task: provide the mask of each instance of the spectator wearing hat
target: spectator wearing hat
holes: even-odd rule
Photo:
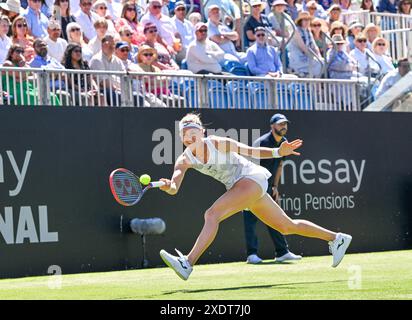
[[[62,29],[58,21],[52,19],[49,22],[47,30],[48,34],[44,39],[45,43],[47,44],[48,50],[48,54],[52,57],[58,61],[62,61],[64,53],[68,44],[67,41],[60,37]]]
[[[280,78],[282,76],[283,72],[282,64],[278,53],[275,47],[271,46],[267,43],[267,37],[265,28],[261,27],[257,27],[255,30],[256,42],[252,46],[248,48],[247,53],[247,57],[248,67],[252,75],[259,76],[267,76],[276,78]]]
[[[250,3],[252,9],[250,17],[246,21],[244,26],[245,42],[245,46],[250,46],[256,39],[254,31],[258,26],[270,28],[270,23],[266,15],[262,13],[264,7],[264,3],[260,0],[251,0]]]
[[[340,21],[341,17],[342,10],[340,6],[336,4],[334,4],[329,8],[328,12],[328,16],[326,19],[327,22],[330,28],[333,22],[338,21]]]
[[[165,44],[168,50],[171,54],[175,54],[179,51],[177,46],[174,44],[178,43],[181,36],[176,37],[177,30],[173,22],[170,17],[165,15],[161,13],[162,4],[162,0],[149,0],[148,12],[142,17],[141,22],[144,25],[150,22],[156,25],[158,32],[160,42],[164,41]]]
[[[68,24],[72,22],[76,22],[76,20],[71,10],[70,1],[66,0],[55,0],[54,6],[53,9],[52,19],[57,20],[59,23],[62,29],[62,33],[61,37],[67,41],[68,39],[67,33],[66,30]]]
[[[367,48],[370,50],[372,50],[372,44],[373,42],[376,38],[381,36],[381,31],[380,27],[372,23],[368,23],[363,31],[363,35],[366,37],[367,41]]]
[[[108,4],[106,0],[97,0],[93,5],[93,10],[100,18],[104,18],[106,20],[107,24],[107,32],[113,35],[117,35],[117,31],[116,30],[112,19],[109,12],[108,11]]]
[[[68,36],[68,43],[75,43],[81,46],[82,50],[82,56],[85,61],[90,62],[91,58],[92,58],[93,54],[86,42],[84,41],[83,36],[83,32],[82,28],[79,24],[75,22],[72,22],[68,24],[66,28],[66,32]]]
[[[9,49],[10,48],[12,44],[12,40],[8,37],[8,33],[10,28],[10,21],[8,17],[4,15],[0,16],[0,64],[2,64],[5,60],[7,56]]]
[[[346,26],[342,23],[339,21],[335,21],[330,27],[329,36],[332,37],[337,34],[340,35],[346,40],[347,30]],[[345,46],[345,50],[349,53],[350,51],[348,48],[347,43]]]
[[[157,67],[161,70],[174,70],[176,71],[180,69],[167,49],[163,44],[158,41],[158,32],[157,28],[155,24],[149,22],[149,23],[145,24],[144,29],[144,34],[147,40],[143,44],[147,45],[155,49],[157,53],[157,58],[154,62],[153,65]]]
[[[370,12],[375,12],[375,8],[374,5],[373,0],[362,0],[360,5],[360,9],[362,10],[366,10]]]
[[[219,62],[224,59],[225,52],[214,42],[208,39],[208,27],[206,23],[199,22],[195,27],[195,32],[196,40],[191,43],[188,48],[186,58],[188,66],[188,69],[194,73],[206,74],[211,73],[217,74],[221,74],[222,68]]]
[[[272,10],[268,16],[268,19],[271,25],[271,29],[275,31],[276,36],[283,38],[288,38],[290,34],[289,27],[294,28],[294,24],[290,27],[290,20],[285,19],[284,14],[288,5],[284,0],[275,0],[271,6]]]
[[[93,56],[99,52],[101,50],[102,40],[107,33],[108,35],[108,23],[107,19],[100,17],[94,23],[94,27],[96,31],[96,36],[94,37],[89,41],[88,46]],[[110,34],[114,35],[113,33]]]
[[[354,21],[349,25],[347,33],[347,38],[349,49],[349,50],[353,50],[355,48],[355,44],[354,41],[357,35],[361,33],[362,33],[363,29],[364,29],[364,25],[358,22],[358,21]]]
[[[354,72],[356,69],[356,62],[347,54],[345,46],[346,46],[346,41],[341,34],[335,34],[332,38],[332,42],[336,44],[336,48],[332,47],[327,53],[328,71],[329,78],[336,79],[351,79],[352,76],[354,76]]]
[[[137,72],[138,71],[137,64],[134,63],[129,59],[130,47],[129,43],[125,41],[117,41],[115,45],[115,56],[121,60],[125,68],[126,69],[124,70]]]
[[[195,37],[194,26],[190,21],[186,19],[186,5],[184,1],[177,1],[174,10],[175,15],[172,19],[178,34],[180,35],[180,39],[182,47],[182,49],[176,57],[176,61],[179,63],[184,59],[186,55],[187,49],[190,43],[194,41]]]
[[[236,47],[240,48],[241,44],[242,25],[241,16],[241,12],[239,6],[232,0],[209,0],[204,8],[204,12],[208,13],[210,6],[217,5],[221,8],[221,21],[224,21],[226,25],[230,22],[230,24],[234,24],[234,29],[239,36],[237,41],[235,43]],[[234,21],[231,21],[233,17]]]
[[[28,0],[28,5],[27,9],[23,12],[22,16],[26,19],[28,27],[28,31],[30,35],[31,35],[35,38],[44,38],[47,34],[47,29],[49,20],[41,11],[41,7],[42,3],[41,0]]]
[[[0,3],[0,7],[2,14],[8,17],[9,19],[11,24],[12,24],[15,18],[24,12],[24,11],[19,0],[7,0],[6,2]]]
[[[318,48],[311,32],[309,28],[311,19],[312,19],[308,12],[302,11],[299,15],[295,22],[297,27],[294,36],[288,45],[289,65],[294,72],[301,76],[307,76],[320,77],[322,72],[323,63],[323,59]]]
[[[357,68],[359,73],[363,76],[368,76],[369,71],[373,75],[378,75],[380,68],[378,64],[373,60],[374,56],[372,52],[367,48],[367,40],[365,36],[360,33],[355,39],[355,48],[350,52],[350,56],[357,64]]]
[[[398,8],[399,0],[379,0],[377,7],[377,11],[380,12],[396,13],[398,12]]]
[[[381,67],[381,74],[385,75],[387,73],[395,69],[393,63],[393,59],[387,54],[388,46],[388,41],[382,37],[377,37],[372,44],[372,50],[374,54],[375,58]]]
[[[128,57],[129,60],[134,63],[137,64],[137,60],[138,46],[133,44],[132,41],[132,29],[127,24],[119,29],[119,34],[121,41],[124,41],[128,43],[130,49]]]
[[[12,26],[12,43],[20,45],[24,48],[24,55],[25,61],[29,63],[33,59],[35,54],[34,50],[33,45],[34,40],[32,36],[30,36],[28,30],[28,26],[26,20],[23,16],[19,16],[14,19]]]
[[[200,13],[198,12],[193,12],[188,16],[188,20],[192,23],[194,29],[195,25],[199,22],[202,22],[202,17]]]
[[[318,4],[316,1],[312,0],[306,2],[302,5],[302,9],[305,11],[308,11],[310,15],[314,18],[326,19],[328,15],[326,11],[323,9],[322,5]]]
[[[221,49],[225,52],[225,60],[229,60],[236,61],[242,63],[246,62],[246,53],[242,52],[237,52],[235,46],[233,42],[237,41],[239,37],[236,31],[233,31],[230,29],[220,21],[220,9],[218,5],[213,5],[209,7],[207,27],[208,25],[208,35],[209,39],[218,44]]]
[[[135,3],[131,1],[128,1],[124,3],[120,19],[117,20],[115,26],[117,31],[119,32],[120,28],[124,26],[128,26],[132,31],[132,36],[131,41],[133,44],[138,46],[142,44],[145,40],[143,29],[143,23],[139,22],[137,9]]]
[[[399,80],[410,72],[411,72],[411,65],[408,59],[407,57],[399,59],[397,69],[391,71],[387,73],[380,83],[378,88],[375,94],[375,97],[378,98],[382,95],[388,90],[396,84]]]
[[[145,95],[145,99],[150,102],[151,105],[155,104],[155,106],[159,104],[157,99],[155,99],[156,97],[167,103],[167,105],[178,106],[183,106],[185,102],[183,97],[174,94],[169,90],[166,82],[166,78],[161,76],[145,76],[142,80],[144,88]],[[146,45],[142,45],[139,49],[138,58],[138,64],[139,72],[161,73],[160,69],[153,64],[157,59],[157,53],[155,49],[151,47]],[[167,106],[162,101],[160,106]]]
[[[94,23],[100,18],[96,13],[91,11],[92,4],[92,0],[80,0],[80,10],[75,14],[76,22],[82,27],[83,35],[83,40],[87,43],[96,36],[96,31],[94,27]]]
[[[285,136],[288,129],[289,121],[285,115],[279,113],[272,116],[270,120],[270,131],[257,139],[253,144],[253,147],[257,147],[278,148],[283,142],[287,141]],[[258,239],[256,233],[256,226],[258,219],[252,212],[245,210],[243,212],[245,236],[247,252],[247,263],[252,264],[262,263],[262,259],[257,255],[258,251]],[[279,193],[278,189],[282,171],[282,164],[286,157],[281,158],[265,159],[260,160],[260,165],[269,170],[272,174],[268,181],[268,188],[266,191],[274,201],[279,202]],[[296,255],[289,251],[288,244],[285,237],[279,232],[271,227],[266,227],[275,247],[275,261],[280,262],[298,260],[302,259],[302,256]]]

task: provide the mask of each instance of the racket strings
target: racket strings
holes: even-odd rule
[[[142,187],[140,183],[136,177],[124,172],[117,172],[113,177],[113,181],[115,188],[116,193],[120,200],[124,201],[125,203],[132,204],[138,199],[142,196],[143,192]]]

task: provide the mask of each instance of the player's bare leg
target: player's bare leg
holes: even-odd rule
[[[332,266],[335,267],[340,263],[351,241],[352,237],[348,235],[340,233],[336,233],[321,227],[309,221],[297,219],[294,220],[288,217],[280,207],[269,195],[265,194],[262,198],[258,200],[253,204],[248,207],[261,221],[285,235],[291,234],[295,234],[307,237],[316,238],[330,242],[330,250],[333,255],[333,262]]]

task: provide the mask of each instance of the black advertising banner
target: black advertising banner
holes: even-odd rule
[[[132,269],[140,267],[142,256],[140,236],[131,233],[128,224],[132,218],[162,218],[167,225],[164,235],[147,237],[147,255],[152,266],[162,265],[158,252],[163,248],[171,251],[176,247],[185,253],[190,250],[203,224],[204,211],[226,190],[218,182],[193,170],[187,173],[179,193],[174,197],[157,190],[150,190],[137,206],[125,208],[115,202],[110,192],[108,178],[111,170],[124,166],[139,175],[149,173],[154,181],[162,177],[171,178],[174,160],[184,150],[177,133],[177,121],[190,110],[173,109],[101,108],[4,108],[0,108],[0,249],[3,257],[0,266],[0,278],[36,275]],[[280,190],[280,204],[291,218],[310,220],[327,228],[352,234],[353,240],[349,252],[379,251],[411,248],[412,214],[412,153],[410,149],[412,113],[291,112],[283,112],[291,121],[287,139],[302,138],[304,142],[300,157],[290,157],[285,161]],[[274,111],[250,110],[201,110],[202,118],[207,125],[207,133],[231,137],[248,144],[269,130],[269,120]],[[215,241],[201,258],[200,263],[238,261],[246,259],[242,215],[238,214],[223,222]],[[328,253],[327,245],[321,241],[292,235],[287,237],[291,251],[305,255],[323,255]],[[259,253],[264,258],[274,258],[273,246],[263,225],[258,223]]]

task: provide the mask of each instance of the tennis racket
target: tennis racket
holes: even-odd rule
[[[144,189],[140,182],[138,177],[130,171],[126,169],[122,168],[118,168],[110,174],[109,180],[111,191],[116,201],[120,204],[124,206],[132,206],[138,203],[141,199],[146,191],[152,188],[157,188],[165,185],[165,183],[161,181],[157,181],[149,183]]]

